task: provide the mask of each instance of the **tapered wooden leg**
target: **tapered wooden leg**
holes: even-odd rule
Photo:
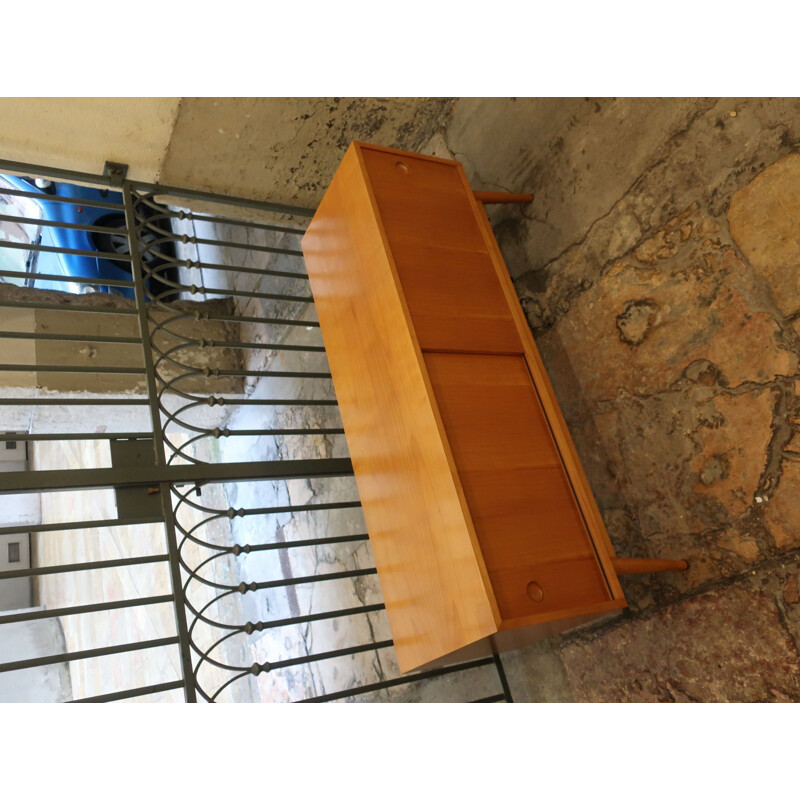
[[[485,204],[508,203],[531,203],[533,199],[533,194],[519,194],[503,192],[479,191],[474,191],[473,194],[478,201]]]
[[[639,558],[613,558],[612,563],[617,575],[673,571],[685,571],[688,567],[688,562],[684,560],[654,559]]]

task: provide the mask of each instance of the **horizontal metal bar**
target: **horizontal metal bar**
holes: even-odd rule
[[[253,222],[231,218],[196,214],[190,211],[188,212],[180,212],[174,216],[181,218],[188,218],[195,221],[216,223],[222,225],[226,225],[279,232],[290,234],[304,235],[306,231],[302,228],[279,226],[271,224]]]
[[[28,364],[22,365],[0,364],[0,372],[22,372],[55,373],[80,373],[103,374],[145,374],[144,367],[122,367],[51,365]]]
[[[142,405],[148,405],[148,399],[123,399],[119,398],[111,399],[87,398],[83,399],[61,398],[31,398],[25,399],[0,397],[0,406],[6,405],[15,406],[39,405],[44,406],[74,405],[97,406]]]
[[[257,377],[280,378],[301,378],[330,379],[332,375],[328,372],[283,371],[261,370],[209,370],[208,374],[199,369],[194,373],[187,373],[187,376],[212,378],[221,377]]]
[[[62,181],[95,184],[111,187],[113,183],[109,175],[99,175],[61,168],[50,167],[11,160],[0,159],[0,172],[30,177],[44,177]]]
[[[199,245],[209,245],[216,246],[227,249],[244,249],[256,252],[265,252],[303,257],[302,250],[291,249],[262,245],[258,245],[228,241],[193,237],[187,237],[187,241]]]
[[[133,286],[132,281],[100,278],[89,278],[77,276],[66,276],[57,274],[43,273],[32,273],[36,280],[45,280],[55,282],[67,283],[72,282],[82,284],[129,287]],[[23,273],[6,270],[0,270],[0,276],[15,278],[19,278]],[[27,278],[31,276],[27,273],[24,273]]]
[[[302,505],[289,505],[243,509],[241,516],[254,516],[270,514],[290,513],[351,508],[360,507],[362,503],[358,500],[352,501],[345,501],[325,503],[313,503]]]
[[[53,227],[90,232],[103,233],[114,235],[120,234],[127,235],[126,229],[124,229],[93,225],[73,223],[68,223],[56,220],[52,220],[40,218],[32,218],[4,215],[0,214],[0,222],[5,221],[14,222],[21,225],[24,224],[48,227]],[[0,195],[3,191],[0,187]]]
[[[237,545],[230,549],[235,555],[289,549],[303,547],[308,547],[329,545],[342,543],[362,541],[368,541],[368,534],[355,534],[348,535],[299,540],[251,545]]]
[[[4,663],[0,664],[0,673],[36,667],[45,666],[90,658],[107,656],[164,646],[176,645],[180,642],[176,636],[108,647],[61,654],[53,656],[36,658]]]
[[[305,459],[257,462],[244,462],[160,465],[131,465],[124,468],[102,468],[75,470],[43,470],[0,473],[0,493],[41,492],[104,487],[137,485],[152,486],[159,483],[187,484],[209,482],[224,482],[258,480],[287,480],[351,476],[353,473],[351,459],[343,458]]]
[[[203,406],[262,406],[336,406],[338,402],[334,399],[293,399],[289,398],[267,399],[248,399],[226,398],[211,396],[207,398],[199,399],[192,406],[200,405]],[[186,410],[184,406],[180,411]]]
[[[125,208],[122,204],[104,201],[75,198],[52,195],[47,195],[41,192],[19,190],[13,189],[0,188],[0,195],[4,195],[17,196],[31,198],[38,201],[59,203],[71,205],[76,205],[121,211]],[[0,162],[0,170],[2,167],[2,162]]]
[[[339,435],[344,434],[344,428],[319,428],[317,429],[246,429],[234,430],[224,429],[216,438],[220,436],[252,436],[275,435]],[[209,435],[215,435],[213,431],[208,431]]]
[[[318,321],[308,321],[296,319],[281,319],[252,316],[241,316],[219,315],[202,313],[200,318],[205,320],[238,323],[257,323],[277,325],[316,328],[321,326]]]
[[[163,522],[163,518],[157,517],[145,517],[134,521],[126,519],[80,521],[76,522],[50,523],[34,525],[25,525],[10,527],[0,527],[0,535],[12,535],[22,533],[36,533],[54,531],[79,530],[148,524],[154,524]]]
[[[242,626],[245,632],[252,633],[269,629],[326,620],[359,614],[379,612],[385,610],[385,605],[383,603],[338,610],[331,612],[323,612],[312,614],[255,623],[250,623],[246,626]]]
[[[142,193],[157,194],[169,194],[190,199],[206,200],[225,205],[232,205],[290,215],[312,217],[315,209],[280,204],[234,196],[219,195],[212,192],[196,190],[187,188],[128,181],[128,183]],[[110,176],[7,160],[0,160],[0,171],[25,176],[39,176],[61,181],[77,183],[85,183],[118,189]],[[97,201],[90,202],[78,201],[84,205],[102,205]],[[108,203],[103,205],[113,208],[124,208],[124,206]],[[18,193],[17,191],[3,189],[4,194]],[[31,193],[31,196],[42,199],[41,193]]]
[[[384,689],[416,682],[492,664],[492,659],[490,657],[466,664],[459,664],[404,676],[399,678],[386,680],[337,692],[305,699],[297,702],[302,703],[311,703],[328,702]]]
[[[275,588],[328,581],[330,580],[345,579],[377,574],[377,570],[373,568],[366,568],[364,569],[343,571],[318,575],[295,577],[297,578],[288,578],[274,581],[258,582],[253,582],[245,585],[248,591],[258,591]]]
[[[0,248],[18,249],[28,251],[33,251],[55,253],[59,253],[67,255],[84,256],[90,258],[104,258],[110,260],[131,263],[131,256],[117,253],[99,252],[95,250],[86,250],[67,248],[63,248],[47,245],[38,245],[30,243],[22,243],[12,242],[5,240],[0,240]],[[106,281],[98,280],[94,282],[106,283]]]
[[[129,182],[137,191],[155,195],[174,195],[189,199],[206,200],[217,203],[248,208],[255,210],[266,211],[293,216],[300,216],[311,217],[316,213],[314,209],[256,200],[242,197],[221,195],[210,192],[178,187],[136,182]]]
[[[71,703],[91,703],[110,702],[169,691],[177,689],[184,689],[184,681],[174,681],[171,682],[117,692],[69,701]]]
[[[83,334],[68,334],[33,332],[5,331],[0,331],[0,339],[16,339],[31,340],[83,342],[88,342],[118,344],[137,344],[141,345],[141,338],[133,337],[118,337]]]
[[[393,646],[393,640],[385,640],[383,641],[331,651],[294,658],[276,662],[259,664],[263,671],[270,671],[281,668],[285,668],[327,659],[346,656]]]
[[[27,569],[0,571],[0,580],[54,574],[59,574],[139,565],[164,562],[169,560],[168,554],[98,561],[90,561],[71,564],[40,567]]]
[[[186,290],[191,295],[197,294],[208,295],[219,295],[235,297],[244,297],[258,299],[268,299],[291,302],[313,303],[313,297],[309,295],[307,296],[301,296],[259,292],[254,292],[222,288],[218,289],[211,287],[181,284],[181,288]],[[18,276],[19,272],[14,274]]]
[[[78,433],[65,432],[61,433],[0,433],[0,442],[9,441],[69,441],[113,439],[147,439],[152,438],[152,432],[90,433]]]
[[[70,311],[86,313],[94,313],[128,315],[135,315],[137,312],[135,307],[125,308],[118,308],[111,306],[102,306],[84,305],[61,301],[55,302],[14,301],[12,300],[0,299],[0,307],[22,308],[29,309],[59,311]],[[65,299],[74,297],[74,295],[66,295]],[[15,273],[19,276],[21,273]]]
[[[171,602],[175,599],[170,595],[163,595],[129,600],[57,608],[48,608],[37,611],[25,612],[4,615],[0,614],[0,625],[20,622],[98,612]]]
[[[314,352],[325,353],[325,346],[311,345],[290,345],[278,343],[265,342],[242,342],[236,341],[224,342],[209,340],[197,339],[194,343],[199,347],[204,348],[209,347],[225,349],[244,349],[267,350],[294,352]]]
[[[186,268],[195,268],[229,272],[255,274],[263,276],[284,277],[291,279],[309,280],[308,274],[287,271],[253,267],[243,267],[204,262],[185,263]],[[182,264],[178,262],[179,267]]]

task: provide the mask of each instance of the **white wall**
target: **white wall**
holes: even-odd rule
[[[0,526],[5,527],[28,525],[38,525],[41,521],[41,508],[40,495],[36,493],[23,493],[0,496]],[[0,572],[30,568],[30,533],[24,532],[10,535],[0,535]],[[32,604],[32,580],[29,576],[21,578],[8,578],[0,580],[0,611],[24,608]],[[5,442],[0,442],[0,472],[25,470],[27,466],[25,442],[18,442],[16,449],[7,449]],[[17,544],[19,551],[19,561],[12,562],[10,548]]]
[[[64,702],[72,699],[72,694],[69,668],[67,664],[53,665],[0,673],[0,702]],[[10,662],[66,653],[64,636],[59,619],[47,619],[5,624],[0,624],[0,662]]]
[[[0,158],[69,169],[96,174],[102,173],[105,160],[129,164],[128,178],[148,182],[156,181],[167,151],[180,104],[180,98],[0,98],[0,118],[4,119],[0,138]]]

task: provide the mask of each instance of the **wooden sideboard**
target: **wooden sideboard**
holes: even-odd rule
[[[625,606],[610,542],[487,218],[459,163],[360,143],[351,144],[301,242],[401,671],[522,645]]]

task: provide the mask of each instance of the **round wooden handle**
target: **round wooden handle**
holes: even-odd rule
[[[535,602],[540,602],[543,600],[544,594],[543,590],[539,583],[532,581],[527,586],[527,594],[530,599]]]

